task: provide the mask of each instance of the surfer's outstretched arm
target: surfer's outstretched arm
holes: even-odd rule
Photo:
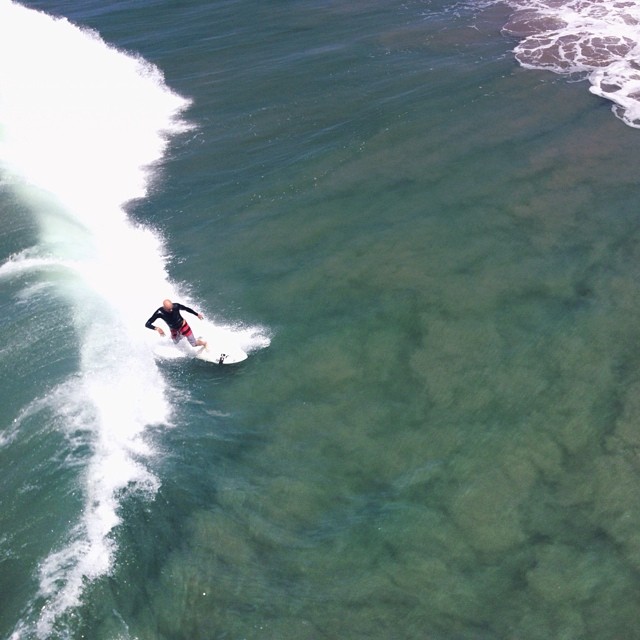
[[[198,312],[187,306],[180,303],[173,303],[179,310],[183,310],[196,316],[200,319],[202,320],[204,316],[203,315],[203,314]]]
[[[157,327],[152,323],[156,320],[162,317],[159,309],[146,321],[145,326],[149,329],[157,331],[163,337],[165,334],[164,330],[160,327]]]

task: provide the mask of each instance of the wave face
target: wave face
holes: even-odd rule
[[[516,10],[504,28],[504,32],[522,39],[514,50],[518,62],[526,68],[549,70],[561,74],[585,74],[591,84],[591,92],[613,102],[613,113],[631,127],[640,127],[640,6],[637,2],[620,2],[616,0],[571,0],[567,2],[552,0],[509,0],[508,5]]]
[[[37,571],[38,592],[23,613],[12,638],[59,636],[62,619],[79,604],[86,585],[112,571],[116,549],[113,534],[120,520],[119,507],[124,496],[132,491],[154,493],[160,483],[149,468],[154,452],[147,438],[149,426],[169,423],[171,408],[166,399],[168,388],[156,364],[143,322],[164,297],[182,298],[168,279],[163,241],[153,230],[131,223],[122,207],[128,200],[144,197],[153,174],[152,165],[162,158],[169,137],[186,129],[179,116],[189,102],[168,89],[158,69],[141,59],[107,46],[96,33],[5,0],[0,0],[0,177],[3,189],[21,202],[35,222],[37,242],[3,259],[0,277],[19,290],[18,299],[36,305],[43,295],[65,310],[56,317],[56,331],[73,337],[66,348],[77,350],[78,370],[67,380],[50,388],[24,406],[0,440],[0,447],[10,447],[21,438],[21,430],[37,414],[51,416],[50,423],[66,437],[70,453],[59,457],[76,470],[82,508],[59,545],[40,561]]]

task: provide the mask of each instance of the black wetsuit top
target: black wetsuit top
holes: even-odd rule
[[[155,330],[153,323],[156,319],[161,319],[173,330],[179,330],[184,321],[180,313],[180,309],[197,316],[199,314],[192,309],[179,303],[174,302],[171,313],[162,307],[158,308],[145,324],[146,327],[150,329]]]

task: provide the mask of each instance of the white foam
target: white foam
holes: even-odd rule
[[[0,58],[2,62],[2,94],[0,104],[3,122],[12,122],[3,133],[0,149],[1,160],[38,187],[51,192],[73,211],[77,221],[97,230],[111,230],[125,215],[115,216],[113,212],[129,199],[145,196],[148,176],[143,167],[161,158],[166,144],[165,132],[175,132],[185,127],[173,117],[187,105],[185,100],[167,89],[158,69],[141,59],[110,49],[94,32],[79,29],[64,19],[53,19],[45,14],[26,9],[7,0],[0,1]]]
[[[150,229],[130,223],[123,208],[126,201],[144,196],[152,175],[151,165],[163,156],[168,136],[186,129],[178,115],[189,103],[166,87],[159,71],[144,61],[107,46],[96,34],[6,0],[0,0],[0,165],[4,186],[12,188],[31,209],[40,228],[38,245],[6,259],[0,266],[0,279],[31,274],[60,272],[50,288],[68,304],[70,328],[79,336],[80,372],[73,382],[52,390],[26,408],[3,439],[3,446],[10,446],[24,418],[45,403],[56,417],[56,427],[66,432],[71,452],[78,437],[89,446],[90,458],[69,461],[82,464],[81,483],[85,509],[68,533],[66,543],[41,561],[38,602],[45,601],[43,609],[32,609],[15,628],[13,638],[27,636],[50,637],[55,621],[79,602],[86,583],[112,570],[115,550],[112,533],[120,521],[119,509],[122,496],[131,491],[154,493],[159,483],[145,464],[154,453],[145,436],[150,425],[167,424],[170,419],[167,382],[162,378],[145,339],[144,321],[162,298],[180,296],[168,277],[162,237]]]
[[[506,32],[524,39],[513,49],[517,59],[525,68],[547,69],[560,74],[584,74],[591,84],[590,92],[614,102],[613,112],[629,126],[640,127],[640,9],[640,3],[615,0],[570,0],[563,2],[552,0],[507,0],[515,12],[505,27]]]
[[[217,349],[218,345],[222,351],[236,347],[241,349],[247,353],[251,353],[269,346],[270,342],[270,333],[266,328],[258,326],[245,326],[237,324],[216,323],[208,319],[199,320],[193,316],[186,317],[196,336],[201,335],[207,339],[211,345]]]
[[[44,257],[38,256],[34,247],[20,252],[9,257],[4,263],[0,264],[0,279],[6,278],[9,279],[21,275],[38,271],[67,270],[72,270],[76,269],[76,264],[72,261],[61,260],[54,257]]]
[[[46,395],[29,403],[14,420],[4,445],[13,440],[24,422],[43,412],[51,413],[55,416],[50,428],[61,430],[68,439],[69,449],[60,461],[68,465],[79,465],[85,461],[82,456],[88,445],[92,449],[89,461],[82,471],[85,508],[81,518],[68,533],[67,543],[44,559],[39,570],[39,597],[45,602],[32,625],[25,621],[20,621],[11,638],[32,637],[34,629],[38,638],[49,638],[54,624],[61,613],[77,605],[87,582],[110,572],[116,548],[110,534],[120,521],[118,513],[119,502],[126,491],[146,492],[152,495],[157,490],[158,480],[136,458],[152,454],[144,439],[140,421],[133,419],[125,404],[106,408],[101,401],[113,405],[113,390],[91,388],[95,382],[85,376],[80,376],[50,390]],[[99,402],[86,402],[87,394]],[[120,383],[131,385],[132,380],[128,378]],[[135,429],[135,434],[127,432],[128,427]],[[102,428],[96,430],[96,424],[103,424]],[[129,389],[129,396],[133,396],[133,390]]]

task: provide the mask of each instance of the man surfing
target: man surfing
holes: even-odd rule
[[[184,318],[180,314],[180,310],[196,315],[199,319],[203,319],[203,315],[188,307],[182,304],[165,299],[161,307],[157,309],[151,317],[146,321],[145,326],[150,329],[157,331],[162,336],[166,335],[164,331],[161,327],[157,327],[153,325],[154,320],[162,319],[168,326],[170,330],[172,340],[177,344],[183,337],[187,338],[192,347],[202,346],[207,347],[207,342],[201,338],[196,339],[190,327]]]

